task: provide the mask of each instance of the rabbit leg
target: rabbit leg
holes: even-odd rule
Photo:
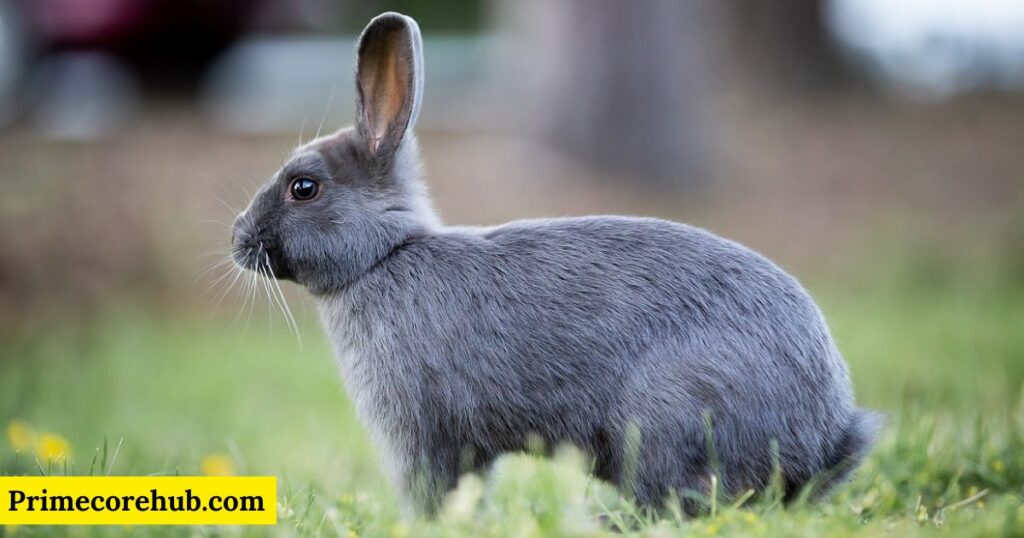
[[[398,457],[394,463],[397,472],[396,485],[408,515],[427,517],[433,516],[441,507],[446,494],[456,487],[458,478],[458,458],[444,450],[409,452]]]
[[[679,502],[678,507],[689,516],[699,515],[707,510],[710,487],[710,474],[686,468],[667,469],[659,465],[645,465],[641,463],[635,478],[630,481],[629,488],[637,505],[644,509],[657,512],[667,507],[667,502]]]
[[[680,508],[688,515],[698,515],[706,509],[708,496],[711,492],[710,479],[712,472],[708,464],[706,449],[696,437],[681,435],[668,435],[663,431],[652,433],[649,429],[644,435],[637,431],[627,435],[621,449],[605,462],[598,461],[598,471],[613,472],[606,479],[610,478],[624,494],[631,495],[639,507],[656,512],[664,509],[672,494],[678,500]]]

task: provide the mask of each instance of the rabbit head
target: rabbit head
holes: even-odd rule
[[[398,13],[385,13],[371,20],[359,39],[356,78],[357,116],[356,125],[312,141],[295,149],[286,163],[270,178],[235,222],[232,231],[233,257],[239,266],[277,278],[295,281],[316,293],[324,293],[345,286],[409,238],[438,226],[420,179],[418,148],[412,129],[420,108],[423,80],[421,36],[416,21]]]

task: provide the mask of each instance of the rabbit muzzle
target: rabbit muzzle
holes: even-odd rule
[[[232,258],[235,264],[242,268],[260,273],[268,277],[282,279],[291,279],[291,273],[288,269],[276,240],[269,237],[263,230],[259,230],[245,224],[241,216],[232,228]]]

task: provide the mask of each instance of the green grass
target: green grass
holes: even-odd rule
[[[834,287],[815,289],[851,369],[861,405],[886,411],[890,419],[878,448],[849,485],[827,503],[783,509],[769,497],[740,508],[721,501],[713,515],[691,520],[673,516],[656,522],[642,517],[608,487],[588,478],[578,455],[566,450],[551,462],[520,456],[503,459],[490,477],[466,476],[437,521],[403,522],[370,445],[347,400],[328,349],[315,324],[307,327],[302,351],[277,322],[274,333],[258,315],[246,333],[221,320],[202,323],[180,316],[153,316],[138,312],[113,314],[89,326],[23,335],[5,344],[0,361],[0,423],[17,419],[67,438],[74,451],[68,474],[86,474],[106,439],[109,471],[114,474],[195,474],[204,455],[227,454],[240,474],[269,474],[279,476],[279,524],[277,528],[145,528],[153,533],[174,535],[215,534],[382,536],[617,536],[610,526],[638,536],[822,536],[925,535],[980,536],[1024,535],[1024,291],[951,288],[842,294]],[[143,528],[21,528],[0,530],[15,535],[137,534]],[[39,474],[33,456],[15,452],[4,441],[0,449],[0,470],[5,474]]]

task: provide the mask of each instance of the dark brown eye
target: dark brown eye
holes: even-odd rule
[[[294,199],[302,201],[310,200],[317,196],[319,189],[319,184],[315,180],[305,177],[295,178],[291,183],[290,190]]]

